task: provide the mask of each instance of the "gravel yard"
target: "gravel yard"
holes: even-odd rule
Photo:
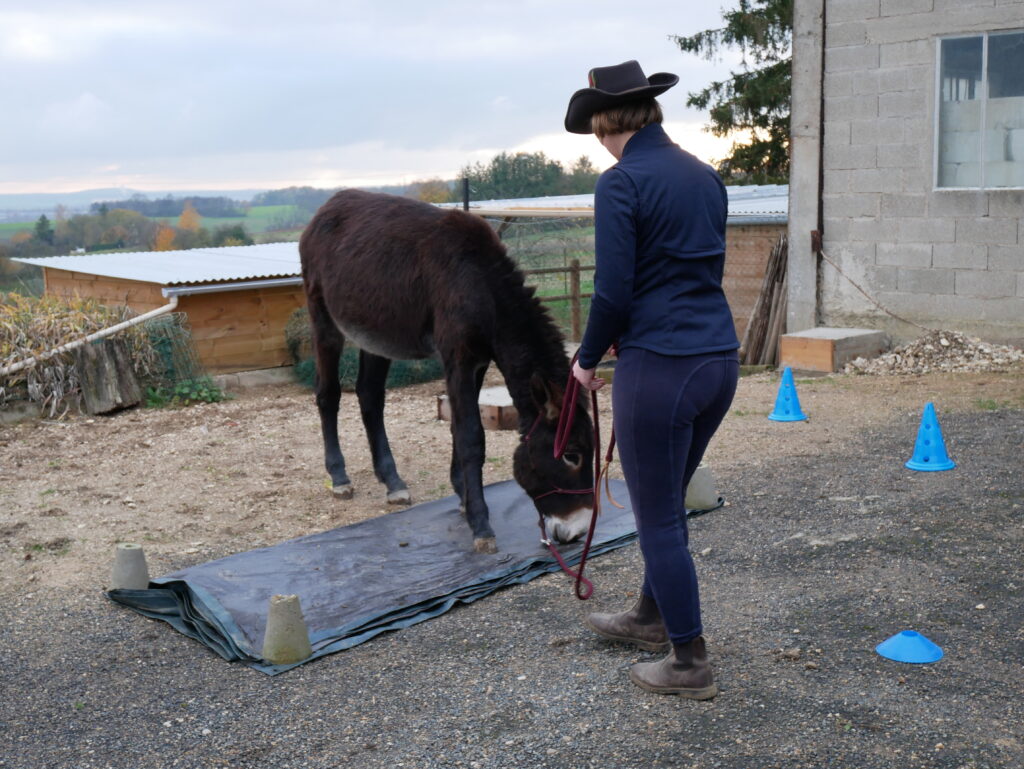
[[[618,610],[633,600],[642,568],[635,544],[590,562],[595,597],[581,604],[565,575],[552,574],[273,678],[222,659],[179,633],[109,602],[103,595],[116,541],[142,542],[153,575],[388,512],[374,477],[352,394],[343,396],[342,437],[357,496],[335,501],[325,486],[317,416],[310,391],[293,384],[242,391],[231,401],[177,410],[134,410],[111,416],[0,426],[0,677],[1,767],[481,767],[685,767],[1016,768],[1024,766],[1024,368],[1015,362],[1002,371],[796,378],[806,423],[770,423],[779,375],[743,377],[736,402],[706,457],[728,506],[690,522],[710,650],[722,694],[702,704],[649,694],[628,683],[628,664],[650,655],[594,638],[579,622],[586,611]],[[448,424],[436,420],[438,382],[392,391],[385,413],[397,460],[416,502],[448,496]],[[956,469],[935,474],[906,471],[924,403],[934,403]],[[918,630],[943,647],[946,657],[931,666],[894,663],[873,653],[875,645],[905,628]],[[488,432],[487,483],[510,478],[515,433]]]

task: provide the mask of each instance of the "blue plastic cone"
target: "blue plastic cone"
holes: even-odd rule
[[[914,630],[905,630],[880,643],[876,648],[876,652],[885,658],[900,662],[911,663],[934,663],[943,657],[943,649],[927,638]]]
[[[933,404],[929,401],[924,408],[912,458],[904,464],[907,468],[918,471],[940,471],[952,469],[957,466],[948,456],[940,426],[938,422]]]
[[[806,416],[801,409],[791,369],[787,366],[784,370],[773,412],[769,416],[769,420],[786,422],[806,420]]]

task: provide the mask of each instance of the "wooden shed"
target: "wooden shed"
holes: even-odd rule
[[[46,294],[95,298],[105,304],[127,306],[139,313],[155,310],[176,299],[176,311],[186,314],[200,360],[209,373],[218,374],[291,365],[283,331],[292,312],[305,304],[297,242],[287,243],[157,252],[91,254],[18,260],[43,268]]]

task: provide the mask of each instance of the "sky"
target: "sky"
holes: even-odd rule
[[[566,134],[562,123],[570,95],[585,86],[589,69],[637,58],[647,75],[668,71],[680,76],[680,84],[661,96],[667,132],[682,146],[707,161],[725,156],[730,142],[702,131],[708,116],[685,106],[686,96],[739,67],[738,53],[713,63],[680,51],[670,37],[721,26],[721,9],[732,2],[633,0],[507,0],[286,0],[185,0],[146,2],[115,0],[38,0],[32,3],[3,3],[0,12],[0,193],[64,192],[118,186],[143,191],[269,189],[298,185],[325,187],[401,184],[434,177],[452,179],[468,164],[488,161],[500,152],[542,152],[568,166],[584,153],[602,170],[614,162],[592,136]]]

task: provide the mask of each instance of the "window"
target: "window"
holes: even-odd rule
[[[995,189],[1000,188],[1024,188],[1024,31],[1012,31],[943,39],[939,43],[936,187],[941,188]]]

